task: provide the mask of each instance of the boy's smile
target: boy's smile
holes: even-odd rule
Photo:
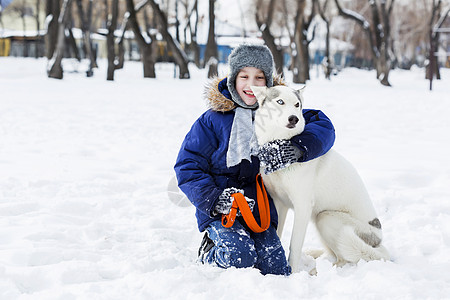
[[[253,67],[245,67],[237,74],[235,86],[236,90],[241,98],[245,104],[250,106],[256,104],[257,100],[252,91],[250,87],[253,86],[266,86],[266,79],[263,71],[257,68]]]

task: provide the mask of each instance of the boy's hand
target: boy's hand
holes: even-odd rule
[[[303,154],[301,150],[294,146],[292,144],[290,140],[274,140],[263,145],[259,147],[258,157],[264,169],[265,174],[269,174],[278,170],[285,168],[298,161],[298,160]]]
[[[229,214],[233,203],[234,199],[231,195],[235,193],[240,193],[244,195],[244,191],[243,190],[232,187],[230,188],[226,188],[223,192],[219,197],[219,199],[216,204],[214,210],[213,215],[224,214]],[[255,200],[247,197],[244,198],[246,199],[250,209],[252,212],[255,204]],[[237,216],[241,216],[240,210],[239,212],[238,210],[237,215]]]

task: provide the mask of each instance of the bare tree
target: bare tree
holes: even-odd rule
[[[63,6],[58,21],[58,36],[56,48],[52,58],[49,62],[50,67],[48,69],[48,78],[63,79],[63,70],[61,64],[62,59],[64,54],[65,42],[65,36],[64,32],[70,18],[72,0],[64,0]]]
[[[148,6],[142,6],[143,13],[145,25],[145,29],[146,33],[150,38],[151,54],[151,61],[154,66],[155,62],[156,64],[159,47],[157,41],[157,30],[156,17],[153,11],[154,10],[151,10],[150,6],[146,5]],[[147,10],[150,10],[152,13],[151,22]],[[141,8],[138,4],[136,11],[137,13]],[[145,3],[147,4],[146,0]]]
[[[293,47],[294,41],[295,26],[292,26],[292,29],[291,26],[292,22],[290,20],[290,10],[291,8],[288,9],[288,5],[287,0],[282,0],[281,5],[282,3],[282,11],[283,15],[282,20],[282,24],[286,30],[289,37],[290,41],[288,49],[290,52],[291,60],[288,68],[291,72],[293,68],[293,56],[297,53],[293,51],[295,51],[295,47]]]
[[[437,52],[439,45],[439,34],[441,26],[444,24],[445,20],[450,12],[450,9],[448,9],[441,15],[441,0],[437,1],[433,0],[432,8],[432,12],[430,20],[430,26],[429,33],[430,45],[428,59],[429,59],[429,63],[427,67],[426,77],[430,80],[430,91],[432,88],[432,82],[434,75],[436,75],[436,79],[440,79],[440,73],[439,66],[435,52]]]
[[[200,67],[200,49],[197,42],[198,24],[199,20],[198,5],[198,0],[195,0],[194,6],[193,8],[193,12],[195,12],[195,19],[194,26],[192,26],[191,19],[189,19],[190,21],[189,23],[191,34],[190,33],[191,39],[191,49],[194,49],[194,60],[196,65]]]
[[[39,58],[41,56],[40,49],[41,38],[40,29],[40,14],[41,0],[36,0],[36,11],[35,16],[36,20],[37,38],[37,40],[35,44],[35,58]]]
[[[74,57],[79,62],[81,62],[81,56],[77,45],[76,40],[73,33],[73,29],[72,25],[67,25],[66,30],[67,30],[66,43],[69,47],[68,49],[71,53],[71,57]],[[73,22],[71,14],[71,12],[67,24],[72,24]]]
[[[218,54],[217,45],[215,37],[215,0],[209,0],[209,27],[208,38],[204,56],[204,62],[205,66],[208,66],[208,78],[211,78],[218,75]]]
[[[185,49],[193,53],[194,57],[194,62],[197,67],[201,67],[200,58],[200,49],[197,43],[197,33],[199,17],[198,12],[198,0],[195,0],[193,4],[191,9],[189,9],[189,1],[184,2],[186,13],[186,25],[184,29],[184,34],[186,46]],[[189,30],[190,41],[187,43],[187,31]],[[191,20],[195,17],[194,21]]]
[[[328,0],[324,0],[323,6],[319,1],[317,7],[320,15],[326,25],[326,35],[325,58],[325,77],[330,80],[332,69],[333,71],[333,63],[330,56],[330,25],[331,21],[329,17],[328,17],[326,13],[328,4]],[[314,1],[318,1],[320,0],[316,0]]]
[[[392,67],[392,59],[390,54],[391,44],[391,35],[390,18],[395,0],[391,0],[389,5],[387,5],[386,0],[381,0],[379,6],[377,0],[369,0],[372,17],[372,24],[361,15],[356,12],[343,8],[341,6],[338,0],[335,0],[336,5],[340,15],[344,17],[352,20],[362,27],[367,36],[370,45],[371,53],[377,72],[377,77],[384,86],[391,86],[388,79],[390,71]]]
[[[392,14],[392,38],[393,42],[391,46],[392,52],[395,56],[396,67],[397,66],[401,68],[408,69],[415,63],[419,66],[423,66],[425,60],[424,57],[426,56],[429,33],[429,19],[422,17],[425,15],[431,15],[431,11],[426,2],[424,1],[414,1],[410,3],[400,2],[396,3],[395,7]]]
[[[91,36],[91,32],[90,28],[92,19],[92,12],[93,0],[89,0],[87,11],[87,18],[85,15],[82,5],[82,0],[77,0],[76,2],[78,10],[81,26],[80,26],[82,30],[83,34],[84,48],[86,57],[89,58],[90,62],[88,71],[86,73],[88,78],[93,75],[93,68],[98,68],[96,61],[92,48]]]
[[[190,18],[189,11],[189,1],[187,0],[183,0],[185,1],[181,1],[181,5],[183,6],[184,10],[184,15],[183,19],[184,23],[183,30],[183,38],[184,48],[186,52],[188,42],[187,33],[188,33],[189,19]],[[181,26],[180,22],[178,20],[179,26]]]
[[[115,42],[115,31],[117,27],[117,21],[119,9],[118,0],[113,0],[112,3],[111,14],[109,14],[108,2],[109,1],[105,0],[105,8],[107,19],[107,53],[108,63],[107,76],[107,80],[111,81],[114,80],[114,73],[118,66],[115,60],[116,59]]]
[[[435,73],[439,80],[440,75],[436,57],[434,54],[437,48],[437,44],[439,35],[433,30],[437,19],[441,18],[440,17],[442,2],[441,0],[433,0],[432,3],[431,17],[430,18],[428,33],[429,33],[429,41],[430,47],[429,45],[428,64],[426,70],[426,79],[430,79],[430,91],[432,88],[432,80]]]
[[[176,34],[175,34],[177,42],[180,43],[180,34],[179,29],[180,25],[179,18],[178,8],[179,0],[175,0],[175,25],[174,23],[175,28]]]
[[[179,68],[179,79],[189,79],[190,75],[188,67],[188,59],[186,55],[182,49],[179,43],[175,40],[172,37],[168,31],[168,25],[167,18],[163,11],[161,10],[159,5],[153,0],[147,0],[150,4],[152,8],[154,13],[157,17],[160,31],[170,50],[172,51],[174,59]]]
[[[270,0],[265,12],[264,9],[263,0],[258,0],[256,7],[257,7],[255,15],[256,22],[258,27],[261,32],[266,45],[268,46],[272,53],[274,58],[275,66],[277,73],[283,75],[283,65],[284,67],[283,51],[280,45],[275,44],[275,38],[270,29],[272,24],[276,1],[274,0]]]
[[[289,48],[291,56],[291,62],[289,68],[293,73],[293,81],[296,83],[306,83],[310,78],[309,72],[310,68],[309,63],[309,46],[315,35],[315,25],[312,31],[312,35],[309,39],[308,34],[315,12],[316,1],[312,1],[312,7],[307,11],[307,0],[302,0],[291,2],[284,0],[282,1],[283,23],[288,33],[290,40],[290,46]],[[294,21],[291,20],[293,16]]]
[[[134,6],[133,0],[126,0],[127,4],[127,8],[129,15],[128,20],[135,36],[136,41],[138,42],[141,53],[141,58],[143,62],[144,78],[156,78],[155,71],[155,67],[154,69],[155,62],[153,58],[152,51],[152,40],[150,36],[144,37],[140,29],[137,19],[136,14],[136,10]],[[148,2],[143,1],[141,5],[144,5]]]
[[[46,46],[46,58],[51,59],[55,51],[58,38],[58,21],[60,13],[60,7],[59,0],[46,0],[46,13],[47,17],[46,20],[47,33],[45,38]]]
[[[310,79],[310,67],[309,63],[310,59],[309,52],[309,45],[314,38],[315,28],[311,37],[312,38],[308,38],[308,32],[314,16],[316,3],[314,0],[312,3],[312,7],[308,16],[306,9],[306,0],[299,0],[297,3],[297,8],[295,16],[295,21],[294,34],[292,38],[293,43],[291,43],[292,59],[293,83],[306,83],[306,81]]]

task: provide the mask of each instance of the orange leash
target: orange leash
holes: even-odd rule
[[[269,203],[266,191],[263,182],[262,178],[260,174],[256,175],[257,200],[261,222],[260,226],[255,219],[245,198],[241,193],[236,193],[232,194],[234,199],[230,213],[226,215],[222,215],[222,225],[227,228],[231,227],[235,221],[238,208],[240,210],[245,222],[252,231],[258,233],[262,232],[268,229],[270,225],[270,210]]]

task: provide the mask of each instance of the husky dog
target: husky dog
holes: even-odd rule
[[[294,209],[294,223],[290,243],[289,262],[294,272],[299,272],[301,268],[302,249],[307,228],[310,218],[314,222],[325,247],[336,259],[335,265],[341,266],[347,263],[357,263],[360,259],[369,260],[389,259],[389,255],[382,243],[382,234],[381,225],[363,182],[354,167],[343,157],[334,150],[331,150],[324,155],[316,159],[301,163],[294,163],[287,167],[266,175],[262,168],[261,172],[268,191],[274,200],[279,217],[279,221],[277,233],[281,237],[288,209]],[[259,146],[278,139],[288,139],[304,131],[305,121],[302,114],[302,91],[289,88],[285,86],[268,87],[251,87],[259,103],[255,116],[255,131]]]

